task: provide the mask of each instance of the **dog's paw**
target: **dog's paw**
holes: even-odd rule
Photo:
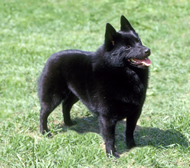
[[[120,155],[116,152],[113,153],[109,154],[111,153],[107,153],[107,157],[112,158],[113,157],[117,159],[120,158]]]
[[[52,138],[53,136],[50,132],[46,132],[42,134],[44,137]]]
[[[78,123],[75,121],[68,121],[64,123],[66,124],[64,125],[71,126],[76,125]]]
[[[53,137],[54,136],[50,133],[49,128],[47,131],[43,130],[41,130],[42,135],[49,138]]]
[[[129,141],[129,139],[126,143],[127,147],[127,149],[131,149],[135,147],[136,147],[136,145],[134,141]]]
[[[49,132],[48,131],[47,136],[48,138],[52,138],[54,136]]]
[[[116,159],[120,158],[120,155],[116,152],[115,151],[113,155]]]

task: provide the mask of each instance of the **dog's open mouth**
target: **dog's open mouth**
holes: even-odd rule
[[[150,66],[151,64],[151,60],[147,58],[143,58],[145,59],[131,59],[127,60],[129,61],[133,64],[135,65],[146,66]]]

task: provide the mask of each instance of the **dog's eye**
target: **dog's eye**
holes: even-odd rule
[[[129,45],[128,45],[124,48],[127,50],[128,50],[132,47]]]

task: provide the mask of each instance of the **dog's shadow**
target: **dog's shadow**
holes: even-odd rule
[[[159,148],[165,148],[174,147],[178,145],[185,147],[189,147],[189,143],[187,139],[184,135],[177,131],[173,130],[162,130],[158,128],[144,127],[138,126],[137,124],[134,134],[135,141],[137,146],[139,147],[148,146],[153,146]],[[99,128],[98,121],[96,116],[91,116],[89,117],[77,118],[73,119],[78,123],[76,125],[69,127],[65,125],[58,124],[57,127],[59,131],[57,133],[63,132],[67,132],[68,129],[76,131],[76,132],[81,134],[89,132],[94,132],[100,134]],[[116,145],[117,149],[120,154],[124,153],[126,151],[130,151],[126,149],[125,140],[125,129],[126,121],[122,120],[123,121],[119,121],[116,127],[116,133],[115,137],[116,141]]]

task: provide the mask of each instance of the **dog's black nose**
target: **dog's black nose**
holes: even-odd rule
[[[150,55],[150,49],[148,48],[147,47],[144,51],[145,54]]]

